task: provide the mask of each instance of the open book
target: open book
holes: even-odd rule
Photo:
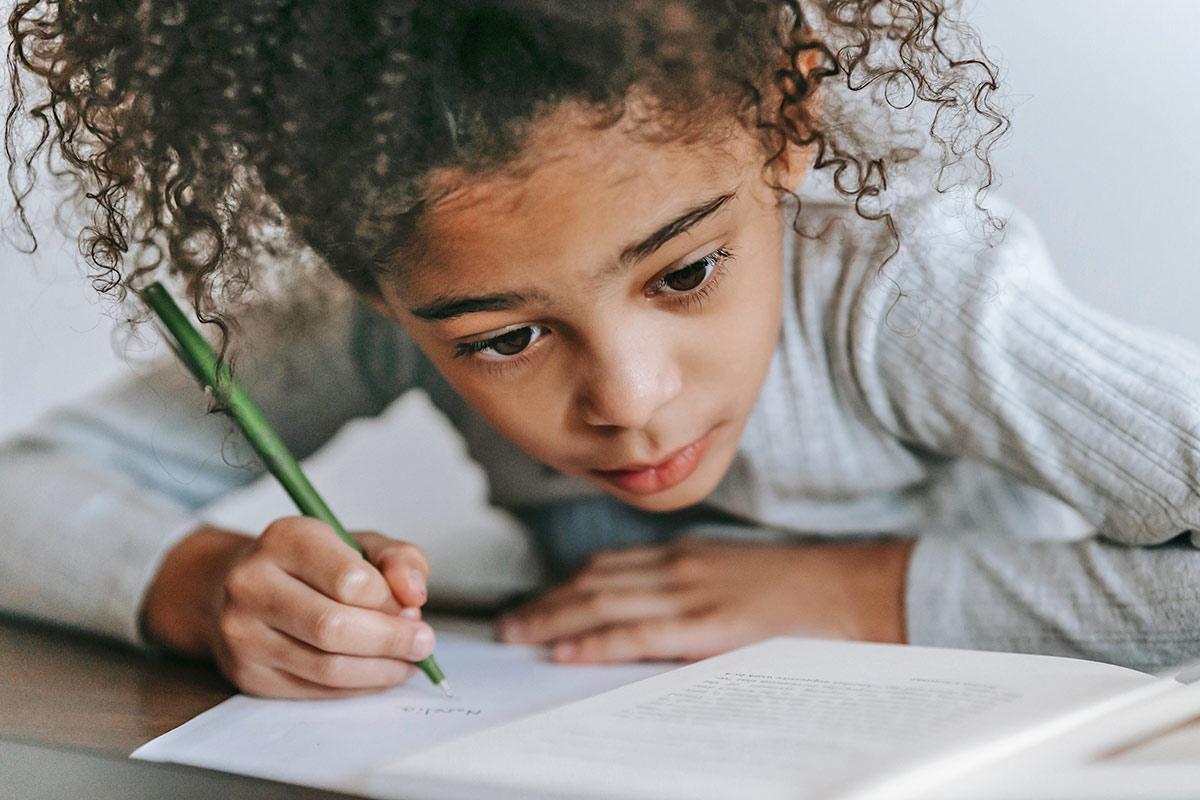
[[[780,638],[666,673],[401,758],[379,770],[370,788],[373,795],[405,797],[456,797],[737,798],[877,798],[1007,794],[1048,764],[1083,763],[1131,746],[1141,738],[1200,717],[1200,686],[1105,664],[1065,658]],[[1043,796],[1035,781],[1029,793]]]
[[[1101,797],[1191,797],[1200,781],[1200,726],[1179,725],[1200,716],[1200,686],[1098,663],[1062,658],[786,638],[776,639],[685,667],[657,664],[586,667],[552,665],[538,649],[486,642],[480,630],[439,622],[439,659],[451,677],[457,696],[448,700],[421,678],[381,694],[334,701],[282,701],[236,696],[138,750],[134,757],[183,763],[385,798],[565,797],[704,798]],[[1175,734],[1130,746],[1176,725]]]

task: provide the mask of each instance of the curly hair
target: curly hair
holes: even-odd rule
[[[181,281],[199,315],[227,332],[223,309],[256,281],[255,266],[263,252],[290,257],[306,249],[359,293],[371,293],[432,199],[426,176],[442,166],[483,173],[512,162],[537,116],[567,100],[592,109],[599,127],[622,119],[634,88],[652,96],[663,136],[700,137],[716,105],[761,138],[767,165],[790,143],[814,148],[816,170],[826,170],[838,192],[853,200],[859,214],[886,224],[898,243],[900,233],[886,198],[898,175],[932,151],[935,188],[968,187],[978,209],[992,180],[989,151],[1009,124],[996,102],[997,72],[969,26],[953,17],[940,0],[435,0],[351,0],[335,3],[294,0],[21,0],[9,14],[11,101],[5,127],[8,179],[24,229],[32,236],[23,205],[35,181],[37,158],[64,159],[91,205],[91,222],[80,235],[96,288],[123,297],[125,290],[164,271]],[[21,147],[16,131],[22,121],[37,124],[36,142]]]

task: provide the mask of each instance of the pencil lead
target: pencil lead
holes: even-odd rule
[[[451,690],[447,681],[443,679],[442,681],[437,684],[443,692],[447,698],[453,698],[454,696]]]

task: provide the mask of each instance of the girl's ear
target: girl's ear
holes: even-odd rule
[[[788,142],[784,151],[773,164],[774,178],[778,185],[796,191],[802,184],[811,170],[817,149],[815,144],[806,146],[801,146]]]
[[[775,178],[779,185],[796,190],[804,181],[811,169],[817,150],[816,144],[802,146],[789,141],[780,157],[774,162]],[[825,59],[825,52],[823,48],[816,48],[798,53],[794,68],[807,77],[820,67]],[[804,101],[804,107],[808,112],[810,124],[818,118],[821,108],[819,91],[813,89]],[[784,56],[780,66],[791,69],[790,56]]]
[[[378,315],[387,319],[392,319],[391,310],[386,300],[379,293],[371,292],[361,292],[360,296]]]

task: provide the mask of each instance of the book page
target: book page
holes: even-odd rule
[[[1200,683],[1182,684],[1169,677],[1071,712],[1042,725],[1016,733],[1009,740],[1042,737],[1038,745],[1009,752],[1006,758],[989,762],[956,780],[942,782],[932,794],[925,792],[921,796],[960,800],[977,798],[1050,797],[1074,798],[1177,797],[1194,796],[1200,777],[1200,762],[1197,757],[1200,740]],[[912,778],[917,769],[878,787],[882,790],[892,790],[899,784]],[[1003,739],[976,747],[977,753],[1006,747]],[[1047,739],[1044,734],[1057,726],[1059,735]]]
[[[1107,763],[1122,764],[1135,764],[1140,766],[1191,765],[1200,775],[1200,717],[1197,717],[1161,734],[1106,755],[1104,759]]]
[[[796,639],[775,639],[401,759],[381,772],[371,793],[441,797],[477,796],[485,784],[490,796],[534,797],[539,796],[675,798],[826,797],[922,756],[1017,729],[1077,705],[1153,683],[1153,677],[1114,666],[1061,658]]]
[[[487,627],[461,626],[467,633],[450,633],[454,626],[445,620],[433,621],[438,633],[437,655],[456,696],[448,699],[422,675],[414,676],[407,684],[382,693],[338,700],[296,701],[235,696],[137,750],[132,757],[185,764],[347,792],[365,794],[365,776],[402,755],[414,752],[554,706],[582,698],[673,668],[673,664],[645,664],[585,667],[557,665],[548,661],[540,648],[503,645],[486,640]]]

